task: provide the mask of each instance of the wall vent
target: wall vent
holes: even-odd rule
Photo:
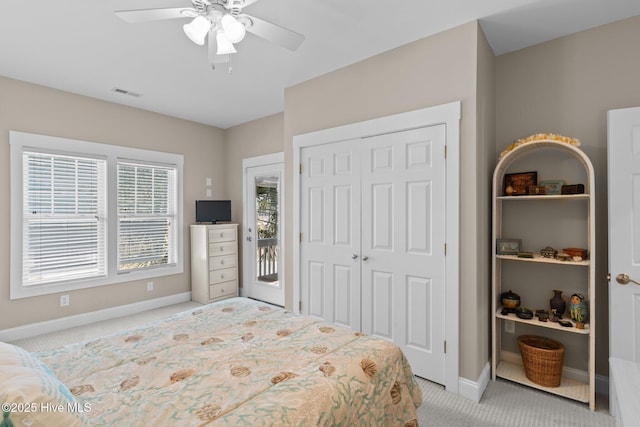
[[[140,97],[143,95],[142,94],[130,91],[125,89],[114,87],[112,90],[112,91],[117,93],[126,95],[134,97]]]

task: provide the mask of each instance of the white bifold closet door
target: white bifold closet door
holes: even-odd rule
[[[388,134],[303,148],[301,152],[301,280],[302,313],[392,341],[403,349],[417,375],[440,383],[444,383],[445,231],[445,125],[438,125]]]

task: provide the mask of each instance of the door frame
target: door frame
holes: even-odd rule
[[[246,297],[247,295],[247,289],[245,283],[251,275],[250,267],[247,261],[250,254],[251,245],[244,244],[249,236],[247,231],[248,219],[248,206],[246,206],[247,192],[247,177],[248,169],[254,167],[277,165],[281,165],[283,170],[283,175],[280,184],[280,189],[279,194],[281,211],[284,209],[285,181],[284,176],[284,152],[275,153],[242,159],[243,177],[242,190],[243,212],[242,232],[240,233],[242,241],[242,281],[243,285],[240,291],[240,295]],[[286,296],[285,272],[285,247],[284,243],[285,217],[284,212],[280,212],[278,217],[279,221],[280,238],[279,253],[279,281]]]
[[[301,181],[300,166],[301,150],[306,147],[396,132],[445,123],[446,129],[446,191],[446,215],[447,221],[445,229],[447,252],[445,259],[445,337],[447,344],[445,356],[445,389],[459,395],[459,260],[460,252],[459,233],[460,223],[459,204],[460,184],[459,180],[460,166],[460,135],[461,101],[454,102],[322,130],[293,136],[293,267],[293,311],[300,314],[300,238],[300,201]]]

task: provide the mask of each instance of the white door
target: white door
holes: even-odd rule
[[[363,139],[362,171],[362,331],[368,334],[388,339],[402,348],[416,374],[435,382],[444,384],[445,252],[445,163],[444,159],[445,125],[439,125]]]
[[[611,277],[609,284],[609,316],[610,356],[640,363],[640,285],[634,282],[640,282],[640,107],[608,111],[608,160],[609,248],[609,270]]]
[[[402,348],[416,374],[436,382],[444,383],[445,279],[445,161],[444,156],[445,124],[384,135],[305,148],[301,149],[301,209],[300,224],[302,242],[300,246],[302,312],[327,321],[338,323],[393,342]]]
[[[252,298],[284,307],[284,284],[282,272],[281,229],[282,187],[284,163],[274,163],[269,165],[249,166],[245,168],[244,182],[245,190],[244,210],[243,275],[243,295]]]
[[[360,166],[359,144],[348,141],[304,148],[301,153],[301,216],[300,223],[302,247],[301,254],[301,300],[303,313],[323,320],[352,328],[359,331],[361,326],[360,303]]]

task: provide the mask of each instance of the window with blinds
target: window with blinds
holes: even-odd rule
[[[117,188],[118,234],[118,272],[149,268],[161,265],[175,264],[176,192],[176,168],[120,161],[117,166],[118,182]]]
[[[183,208],[182,184],[184,159],[182,155],[50,136],[10,131],[11,223],[10,298],[15,299],[113,284],[183,273],[183,254],[184,246],[182,226]]]
[[[106,276],[106,249],[105,245],[106,225],[106,208],[105,187],[106,161],[102,159],[69,156],[25,151],[23,155],[23,185],[24,191],[23,204],[23,286],[32,286],[78,279]]]

